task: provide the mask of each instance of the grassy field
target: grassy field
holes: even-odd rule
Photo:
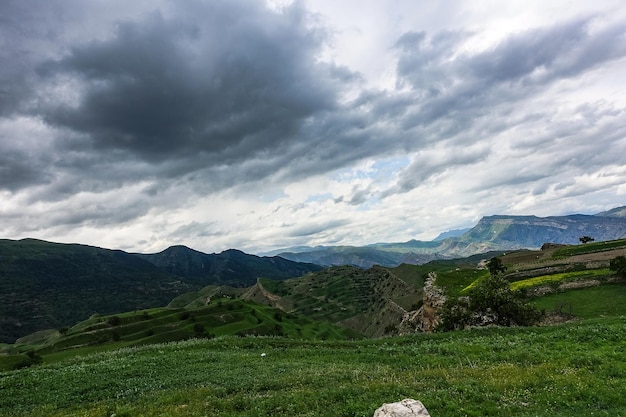
[[[421,400],[433,416],[570,416],[575,415],[626,416],[626,339],[626,316],[607,319],[597,319],[557,327],[489,329],[360,341],[308,341],[263,337],[224,337],[208,340],[196,340],[124,349],[68,359],[59,363],[0,373],[0,415],[7,416],[167,416],[369,416],[380,404],[410,397]]]
[[[616,284],[605,284],[595,287],[571,290],[564,292],[549,295],[536,299],[533,303],[541,309],[548,311],[560,310],[565,313],[573,315],[580,318],[591,318],[617,316],[622,315],[626,316],[626,285],[618,283]]]
[[[611,271],[607,268],[598,269],[566,272],[547,275],[543,275],[523,280],[516,281],[511,283],[511,289],[516,290],[535,286],[544,285],[556,284],[569,281],[584,279],[603,278],[611,275]]]
[[[593,253],[625,247],[626,245],[626,239],[621,239],[617,240],[600,242],[596,242],[579,245],[572,245],[556,249],[553,253],[553,258],[559,258],[572,256],[589,253]]]

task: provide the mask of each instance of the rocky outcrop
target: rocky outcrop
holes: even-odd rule
[[[402,321],[399,326],[400,334],[408,334],[418,332],[432,332],[440,323],[438,311],[442,307],[446,300],[443,290],[435,285],[436,277],[436,273],[432,272],[426,277],[423,290],[423,304],[418,310],[409,312],[405,314]]]
[[[431,417],[424,405],[420,401],[411,399],[405,399],[401,401],[393,403],[387,403],[376,410],[373,417]]]

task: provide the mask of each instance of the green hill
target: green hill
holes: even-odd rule
[[[0,240],[0,342],[12,342],[17,338],[42,329],[55,328],[71,325],[96,313],[107,314],[166,305],[176,295],[192,290],[195,286],[160,269],[148,262],[128,253],[83,245],[61,244],[29,239],[18,241]]]
[[[77,244],[60,244],[31,239],[17,240],[0,240],[0,342],[12,342],[18,338],[40,330],[69,326],[96,313],[107,314],[164,306],[177,296],[216,283],[240,287],[252,285],[258,277],[281,279],[300,276],[307,272],[321,270],[319,266],[294,262],[277,257],[262,258],[234,250],[212,255],[205,254],[183,247],[173,247],[159,254],[140,255]]]
[[[417,307],[421,301],[422,296],[421,287],[424,283],[418,279],[404,280],[394,273],[394,268],[374,267],[366,270],[350,266],[333,267],[295,279],[280,281],[261,280],[241,297],[278,307],[286,311],[304,315],[313,319],[337,324],[371,337],[378,337],[396,331],[391,328],[399,324],[406,312]],[[400,268],[401,276],[407,275],[405,268]]]
[[[20,339],[14,344],[0,349],[0,369],[13,369],[31,365],[37,362],[33,358],[45,358],[45,362],[53,362],[62,358],[119,348],[185,340],[195,338],[211,338],[230,335],[241,336],[276,336],[303,339],[321,339],[343,340],[361,337],[347,329],[311,319],[302,315],[290,314],[278,309],[239,299],[225,298],[214,298],[200,307],[190,309],[182,308],[156,308],[104,316],[96,315],[71,327],[66,327],[58,331],[49,331],[39,332]]]

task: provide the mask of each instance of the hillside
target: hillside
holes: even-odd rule
[[[404,264],[395,268],[375,267],[365,270],[350,266],[334,267],[299,278],[279,282],[262,280],[243,294],[243,298],[280,308],[287,312],[300,313],[315,319],[340,325],[370,337],[401,334],[433,329],[438,323],[438,310],[446,297],[457,297],[466,295],[468,290],[490,274],[482,264],[493,256],[500,256],[507,268],[505,278],[510,281],[513,289],[526,289],[544,309],[546,304],[541,302],[541,297],[553,294],[567,293],[580,288],[619,285],[617,289],[612,290],[616,300],[599,300],[593,297],[587,303],[597,305],[596,311],[608,313],[614,310],[613,304],[622,295],[623,280],[608,269],[609,261],[618,256],[626,256],[626,239],[575,245],[548,245],[542,250],[522,250],[504,253],[496,251],[464,258],[434,261],[421,265]],[[548,313],[558,310],[559,306],[549,306]]]
[[[245,288],[213,285],[177,296],[166,307],[122,312],[112,315],[96,315],[71,327],[35,333],[21,339],[13,346],[0,347],[0,368],[8,369],[35,364],[40,356],[47,360],[110,349],[202,337],[259,335],[325,339],[340,339],[402,335],[433,331],[439,322],[438,314],[445,298],[454,298],[465,295],[489,275],[483,264],[491,256],[499,256],[507,268],[504,274],[514,291],[522,289],[531,297],[531,301],[546,312],[544,325],[576,320],[623,316],[626,312],[626,280],[608,269],[609,262],[617,256],[626,256],[626,239],[575,245],[546,245],[540,250],[523,250],[504,253],[496,252],[458,259],[433,261],[424,265],[404,264],[395,268],[373,267],[366,270],[350,266],[334,267],[286,280],[258,279],[255,285]]]
[[[323,271],[309,274],[301,278],[279,281],[260,280],[241,297],[277,307],[289,313],[300,314],[316,320],[340,325],[369,337],[378,337],[392,333],[408,311],[415,310],[421,305],[423,281],[416,274],[412,283],[404,277],[408,274],[402,269],[397,270],[379,267],[364,270],[354,267],[345,266],[329,268]]]
[[[195,286],[160,269],[148,262],[125,252],[81,245],[52,243],[33,239],[26,239],[21,241],[0,240],[0,342],[12,342],[17,338],[39,330],[71,325],[95,313],[108,314],[165,305],[177,295],[192,290]]]
[[[184,278],[190,282],[201,286],[212,285],[225,285],[237,287],[247,287],[254,284],[259,277],[274,279],[283,279],[301,276],[309,272],[321,270],[321,266],[293,261],[278,257],[260,257],[232,249],[216,254],[208,254],[197,251],[184,246],[173,246],[157,254],[136,254],[141,258],[174,275]]]
[[[155,255],[140,255],[77,244],[60,244],[31,239],[18,240],[0,240],[0,342],[12,342],[16,339],[39,330],[69,326],[96,313],[107,314],[164,306],[181,294],[200,289],[209,284],[228,284],[235,287],[244,287],[254,284],[257,278],[283,279],[300,276],[310,271],[320,270],[319,265],[301,264],[280,258],[262,258],[233,250],[214,255],[208,255],[183,247],[174,247]]]
[[[276,336],[303,339],[321,339],[344,340],[361,337],[357,334],[341,327],[326,323],[317,322],[308,317],[285,313],[278,309],[239,299],[221,296],[206,300],[204,305],[191,308],[175,307],[148,309],[110,315],[95,315],[70,327],[65,327],[57,331],[43,331],[18,339],[14,345],[0,349],[0,370],[16,369],[35,364],[35,356],[27,352],[36,352],[37,357],[45,356],[50,360],[62,357],[98,352],[120,348],[186,340],[194,338],[210,338],[228,336]]]

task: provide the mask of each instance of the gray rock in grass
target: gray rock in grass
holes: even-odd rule
[[[376,410],[373,417],[431,417],[424,405],[420,401],[411,399],[405,399],[401,401],[393,403],[387,403]]]

